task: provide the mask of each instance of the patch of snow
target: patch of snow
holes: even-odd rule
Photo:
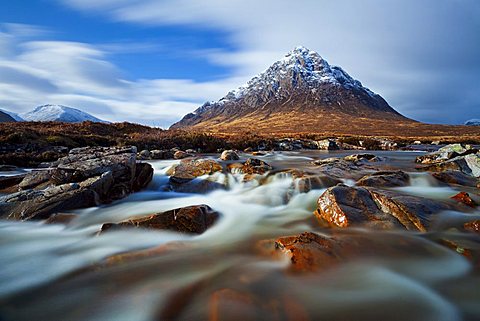
[[[53,121],[70,122],[72,123],[88,121],[97,122],[108,123],[105,121],[100,119],[80,110],[73,108],[60,105],[54,105],[48,104],[46,105],[38,106],[32,111],[20,115],[26,121]]]
[[[466,120],[465,125],[472,126],[480,126],[480,119],[471,119],[467,121]]]

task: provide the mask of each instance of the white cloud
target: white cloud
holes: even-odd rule
[[[167,0],[163,1],[149,0],[86,0],[63,0],[62,2],[76,9],[108,15],[112,20],[149,25],[188,25],[230,32],[230,39],[240,51],[233,53],[214,52],[206,53],[211,61],[236,67],[236,75],[240,77],[251,76],[266,68],[270,63],[296,45],[304,45],[319,52],[331,63],[340,65],[353,76],[375,91],[383,95],[394,107],[415,117],[415,108],[402,108],[407,105],[430,109],[433,117],[426,117],[425,112],[417,114],[426,120],[434,120],[436,109],[449,109],[452,105],[440,104],[435,100],[439,93],[453,98],[479,91],[480,57],[480,44],[477,37],[480,32],[480,2],[475,0],[447,1],[427,0],[423,1],[413,0],[384,1],[380,0],[349,1],[313,0],[228,0]],[[463,118],[480,116],[471,106],[480,106],[480,95],[456,107],[466,115],[450,115],[451,119],[437,118],[443,122],[462,122]],[[411,101],[422,97],[422,105]],[[424,81],[435,77],[433,82]],[[428,97],[423,97],[426,92],[430,93]]]
[[[242,81],[234,77],[226,80],[207,82],[197,82],[186,79],[147,79],[127,80],[120,69],[108,61],[108,45],[94,46],[86,43],[54,41],[23,41],[21,37],[6,33],[0,33],[0,43],[11,49],[0,53],[0,107],[19,113],[28,111],[39,104],[50,103],[61,104],[80,108],[101,118],[112,121],[135,121],[152,125],[167,126],[198,107],[209,97],[220,98],[227,91]],[[136,50],[148,50],[148,45],[137,45]]]

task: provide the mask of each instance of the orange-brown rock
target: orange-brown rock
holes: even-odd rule
[[[273,169],[273,167],[261,160],[254,158],[249,158],[243,165],[242,169],[243,173],[248,174],[264,174],[269,171]]]
[[[379,190],[371,188],[355,187],[350,187],[343,185],[338,185],[327,190],[318,199],[318,208],[314,213],[319,220],[322,226],[339,227],[359,226],[384,229],[403,228],[409,230],[426,231],[429,226],[430,216],[440,212],[444,210],[453,209],[452,205],[420,197],[400,194],[391,191]]]
[[[476,233],[480,233],[480,220],[473,220],[475,221],[468,222],[464,224],[464,226],[465,230]]]
[[[314,214],[322,224],[326,223],[328,226],[345,228],[351,226],[366,225],[377,228],[385,229],[398,228],[402,227],[398,220],[386,213],[381,211],[367,189],[359,187],[349,187],[345,185],[339,185],[330,188],[320,196],[317,203],[318,207]]]
[[[222,171],[222,166],[217,162],[211,159],[195,159],[189,158],[181,161],[180,164],[173,166],[167,173],[170,177],[170,181],[176,183],[184,183],[189,181],[197,177],[205,175],[210,175],[216,172]]]
[[[472,199],[468,193],[464,192],[461,192],[452,197],[451,198],[456,201],[464,204],[470,207],[474,208],[478,206],[478,204]]]
[[[45,224],[67,224],[71,222],[73,220],[78,217],[76,214],[68,213],[58,213],[49,217],[45,222]]]
[[[237,320],[242,321],[254,320],[257,321],[265,320],[280,321],[307,321],[311,320],[304,306],[297,301],[297,298],[287,295],[278,293],[276,296],[270,297],[261,296],[245,290],[241,291],[228,288],[224,288],[216,291],[211,295],[209,303],[209,321],[233,321]]]
[[[101,229],[101,233],[110,230],[115,230],[127,228],[135,228],[158,229],[171,230],[184,233],[200,234],[204,232],[215,223],[219,216],[219,214],[206,205],[195,205],[176,209],[136,219],[129,220],[118,223],[104,223]]]

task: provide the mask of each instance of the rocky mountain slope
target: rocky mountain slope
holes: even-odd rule
[[[480,119],[471,119],[467,121],[466,120],[465,125],[470,126],[480,126]]]
[[[397,112],[379,95],[371,91],[349,75],[340,67],[332,66],[317,53],[304,47],[297,47],[282,59],[276,62],[264,72],[253,78],[244,86],[230,92],[219,101],[206,103],[194,112],[185,116],[182,120],[172,126],[172,128],[195,128],[204,130],[225,131],[253,128],[268,131],[305,131],[318,130],[320,126],[334,127],[347,126],[351,123],[359,123],[364,126],[372,122],[389,122],[393,121],[412,122]]]

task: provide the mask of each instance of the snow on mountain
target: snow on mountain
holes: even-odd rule
[[[0,109],[0,111],[10,116],[16,121],[24,121],[23,118],[20,117],[19,114],[12,112],[9,111],[4,109]]]
[[[243,86],[230,92],[220,100],[206,103],[171,126],[171,128],[202,127],[206,128],[235,126],[239,128],[241,123],[251,122],[255,119],[256,124],[266,121],[274,115],[284,123],[291,120],[292,113],[296,113],[298,122],[307,119],[319,119],[321,115],[328,117],[335,115],[339,118],[347,116],[352,117],[400,120],[407,120],[391,107],[382,97],[363,86],[361,82],[352,77],[340,67],[332,66],[316,52],[300,46],[291,51],[281,59],[272,64],[268,69],[254,77]]]
[[[357,89],[367,94],[372,97],[379,96],[370,90],[362,85],[360,81],[354,79],[340,67],[332,66],[316,52],[302,46],[298,46],[280,60],[276,62],[265,71],[254,77],[244,85],[235,90],[231,91],[217,102],[208,102],[196,110],[195,114],[203,112],[207,109],[217,104],[222,104],[237,101],[248,96],[262,96],[267,90],[269,99],[280,99],[291,96],[295,91],[308,89],[313,93],[322,85],[331,85],[345,88],[346,89]]]
[[[471,119],[467,121],[466,120],[465,125],[472,126],[480,126],[480,119]]]
[[[97,122],[101,122],[106,123],[106,121],[100,119],[80,110],[73,108],[60,105],[52,105],[48,104],[46,105],[38,106],[32,111],[20,115],[26,121],[50,121],[71,122],[71,123],[87,121]]]

